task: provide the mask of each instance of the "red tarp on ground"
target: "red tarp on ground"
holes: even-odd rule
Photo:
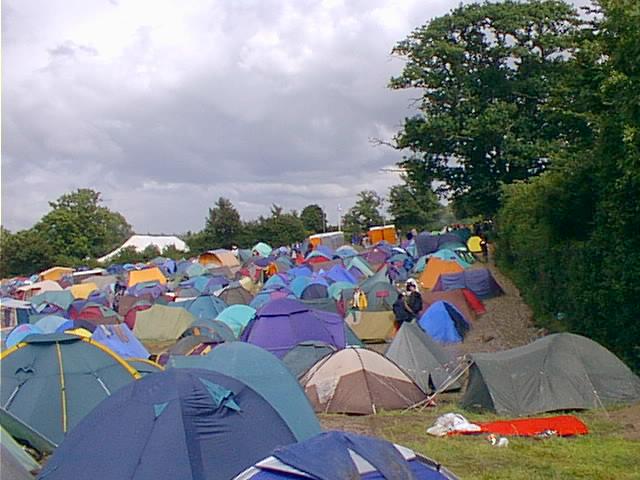
[[[540,418],[531,418],[510,420],[482,423],[472,422],[481,427],[482,430],[478,432],[470,432],[470,434],[487,433],[492,433],[500,435],[535,436],[547,431],[554,431],[559,436],[564,436],[583,435],[588,433],[588,428],[583,422],[573,415],[564,415],[559,416]]]
[[[470,290],[465,288],[466,289],[462,289],[462,293],[463,293],[467,302],[477,315],[482,315],[486,313],[486,309],[482,301],[478,297],[475,293]]]

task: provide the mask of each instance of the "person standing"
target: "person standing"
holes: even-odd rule
[[[423,302],[415,279],[409,279],[406,283],[406,291],[401,294],[393,305],[393,310],[396,320],[396,331],[398,331],[403,323],[415,320],[423,309]]]

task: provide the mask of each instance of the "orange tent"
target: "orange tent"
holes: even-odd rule
[[[458,273],[464,271],[464,270],[457,262],[444,260],[437,257],[431,257],[424,269],[419,278],[419,282],[423,289],[431,289],[436,285],[438,278],[441,274],[452,273]]]
[[[161,284],[166,284],[167,282],[165,277],[158,267],[154,267],[141,270],[134,270],[129,272],[128,287],[130,287],[140,283],[155,281],[159,282]]]

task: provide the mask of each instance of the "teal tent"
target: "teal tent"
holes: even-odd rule
[[[353,290],[354,286],[353,284],[346,282],[340,281],[334,283],[329,286],[328,290],[330,298],[331,298],[337,301],[341,298],[341,294],[343,290],[349,290],[349,289]]]
[[[59,307],[66,311],[73,302],[74,298],[71,292],[67,290],[61,290],[59,291],[47,291],[34,296],[29,300],[36,308],[43,304],[51,304]]]
[[[429,258],[432,257],[436,257],[445,260],[449,261],[453,261],[459,264],[463,268],[468,268],[471,266],[471,262],[468,262],[462,255],[462,253],[448,249],[440,249],[434,253],[426,256]]]
[[[138,373],[116,354],[90,339],[61,333],[29,337],[23,342],[3,352],[1,356],[1,377],[0,402],[7,411],[58,445],[70,430],[101,401],[126,384],[139,377]]]
[[[143,377],[149,374],[159,372],[165,370],[162,366],[156,363],[146,359],[136,358],[128,358],[126,360],[129,365],[136,370]]]
[[[298,441],[302,441],[318,434],[321,430],[319,423],[307,398],[297,380],[278,358],[260,347],[242,342],[233,342],[219,345],[205,356],[171,357],[167,366],[177,368],[197,368],[211,370],[233,378],[244,383],[267,401],[282,417]]]
[[[262,257],[268,257],[271,253],[273,249],[272,248],[272,247],[265,243],[261,242],[260,242],[253,246],[252,251],[255,254]]]
[[[256,313],[255,309],[246,305],[236,304],[228,307],[220,313],[218,315],[215,319],[224,323],[231,328],[235,336],[239,338],[241,333]]]
[[[307,342],[302,342],[297,345],[284,356],[282,360],[284,364],[296,378],[301,378],[309,369],[323,358],[336,351],[335,347],[323,342],[309,341]]]

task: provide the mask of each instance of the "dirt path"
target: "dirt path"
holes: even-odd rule
[[[459,356],[469,353],[478,352],[491,352],[508,349],[528,344],[538,337],[538,330],[533,323],[533,313],[523,300],[517,287],[492,264],[476,263],[473,268],[489,267],[496,280],[503,288],[506,294],[484,301],[487,313],[478,318],[463,343],[449,348]]]

